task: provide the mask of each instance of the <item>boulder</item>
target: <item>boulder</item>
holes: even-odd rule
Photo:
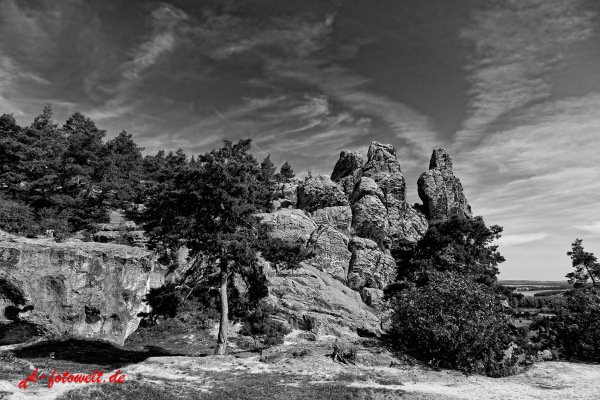
[[[335,166],[331,176],[331,180],[339,185],[348,198],[353,193],[356,183],[360,180],[362,173],[363,161],[361,153],[357,151],[352,152],[345,150],[340,153],[340,157]]]
[[[352,230],[354,234],[363,238],[371,239],[381,244],[388,235],[389,225],[387,213],[387,209],[381,201],[379,197],[372,195],[365,195],[352,205],[353,218],[352,221]]]
[[[348,206],[337,206],[333,207],[326,207],[313,212],[310,217],[318,225],[327,225],[332,227],[344,234],[349,236],[352,219],[352,209]]]
[[[16,238],[11,241],[0,241],[0,322],[7,323],[8,317],[16,323],[27,323],[52,337],[70,336],[105,340],[122,345],[127,337],[137,329],[140,320],[137,313],[148,310],[143,300],[149,289],[162,285],[166,271],[159,265],[153,262],[152,253],[143,249],[109,244],[78,242],[57,243],[46,240]],[[10,310],[18,310],[17,315],[11,315]]]
[[[382,190],[372,178],[366,177],[362,177],[359,182],[350,198],[351,205],[355,203],[365,196],[369,195],[374,196],[378,198],[382,204],[385,202],[385,196]]]
[[[395,260],[389,255],[384,253],[374,241],[362,238],[355,237],[351,239],[349,246],[352,256],[350,263],[348,277],[348,286],[353,289],[359,291],[365,287],[379,289],[383,289],[395,279],[397,273]]]
[[[257,214],[257,217],[261,220],[262,228],[268,230],[270,235],[275,238],[296,242],[306,243],[310,238],[313,232],[316,230],[317,226],[314,221],[307,216],[302,210],[294,209],[281,209],[271,213],[265,213]]]
[[[472,218],[472,213],[471,208],[464,195],[462,186],[459,179],[454,176],[452,159],[444,149],[434,149],[430,162],[429,171],[424,172],[418,180],[418,193],[423,203],[426,215],[430,221],[443,221],[449,219],[453,216]]]
[[[393,146],[389,144],[382,144],[375,141],[370,144],[368,151],[368,159],[363,169],[363,175],[371,177],[380,174],[401,174],[400,164],[397,159],[395,150]]]
[[[348,270],[351,254],[348,248],[348,237],[332,227],[328,225],[321,225],[313,233],[307,245],[308,249],[314,252],[315,256],[306,262],[319,269],[344,282],[346,281],[348,274]]]
[[[399,244],[408,242],[415,243],[423,237],[429,226],[427,218],[424,213],[405,202],[393,201],[388,204],[389,235],[392,243],[391,247],[396,248]]]
[[[304,210],[311,212],[324,207],[343,206],[347,206],[348,202],[346,196],[338,186],[327,177],[320,175],[322,176],[311,177],[307,178],[303,183],[298,186],[298,200],[297,207]]]
[[[363,303],[359,293],[351,289],[327,273],[305,263],[301,263],[300,267],[292,270],[285,270],[275,274],[272,269],[268,269],[267,278],[269,290],[269,295],[266,300],[270,304],[276,309],[279,318],[284,319],[293,327],[310,331],[318,335],[327,334],[343,335],[348,334],[355,334],[358,330],[375,334],[380,334],[379,321],[374,309]]]
[[[384,294],[383,290],[374,288],[368,288],[366,287],[361,290],[361,297],[364,303],[378,311],[382,311],[384,308]]]

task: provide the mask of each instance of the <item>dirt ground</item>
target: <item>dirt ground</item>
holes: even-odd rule
[[[27,361],[14,362],[12,374],[0,368],[0,399],[130,399],[145,398],[174,400],[188,398],[209,399],[250,398],[291,399],[315,398],[346,399],[524,399],[600,399],[600,365],[563,362],[545,362],[536,364],[527,371],[518,375],[504,378],[491,378],[479,376],[467,376],[456,371],[436,370],[404,360],[397,360],[380,349],[361,348],[357,365],[336,362],[330,357],[333,339],[324,337],[315,342],[292,340],[277,349],[264,352],[262,357],[257,353],[232,350],[233,356],[156,356],[137,363],[121,366],[119,374],[125,374],[125,384],[109,383],[108,378],[112,372],[105,371],[106,383],[57,383],[51,388],[47,388],[47,378],[23,390],[18,387],[20,379],[39,366]]]

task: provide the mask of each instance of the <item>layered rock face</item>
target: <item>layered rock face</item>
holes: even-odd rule
[[[454,176],[452,160],[447,152],[443,149],[435,149],[432,154],[429,167],[429,171],[424,172],[420,177],[418,181],[418,194],[424,204],[424,208],[428,218],[431,221],[443,221],[455,216],[466,218],[472,218],[472,213],[471,208],[464,195],[462,186],[460,180]]]
[[[279,311],[280,316],[287,320],[293,326],[311,331],[316,334],[330,334],[341,335],[355,332],[359,330],[376,334],[380,332],[380,322],[375,310],[364,303],[359,293],[349,288],[329,274],[309,265],[302,264],[298,269],[282,271],[276,274],[268,270],[267,275],[269,294],[267,301]]]
[[[152,261],[152,254],[143,249],[117,245],[81,242],[73,243],[57,243],[47,240],[33,240],[18,238],[0,241],[0,322],[6,323],[8,318],[29,322],[51,336],[71,336],[105,340],[122,345],[125,339],[137,329],[140,319],[136,314],[147,309],[143,298],[150,288],[160,286],[163,282],[166,271]]]

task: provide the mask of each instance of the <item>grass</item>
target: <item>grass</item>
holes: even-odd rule
[[[104,384],[80,389],[63,395],[59,400],[81,400],[85,399],[100,400],[158,399],[181,400],[187,399],[194,400],[206,399],[215,400],[228,400],[235,399],[244,400],[267,399],[274,400],[329,399],[333,400],[402,399],[424,399],[428,397],[408,395],[403,391],[378,388],[370,388],[350,387],[340,382],[312,383],[306,376],[277,374],[254,374],[236,375],[229,373],[213,373],[210,377],[212,388],[207,392],[202,392],[190,385],[171,383],[158,384],[143,382],[127,382],[123,384]]]

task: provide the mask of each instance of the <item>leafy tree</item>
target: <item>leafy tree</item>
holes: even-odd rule
[[[585,251],[582,245],[582,239],[577,239],[572,244],[572,250],[566,253],[571,257],[572,265],[576,270],[566,275],[568,279],[569,284],[573,284],[575,288],[584,287],[591,278],[593,287],[600,285],[600,263],[597,262],[597,258],[591,253]]]
[[[229,304],[228,299],[228,283],[234,272],[244,276],[251,275],[256,271],[258,234],[254,214],[261,211],[268,193],[265,186],[260,180],[260,168],[256,160],[249,152],[251,139],[244,139],[235,144],[229,141],[224,141],[224,146],[198,157],[196,163],[181,170],[176,176],[174,186],[168,185],[151,202],[148,209],[150,220],[147,226],[153,244],[171,254],[181,246],[187,246],[194,264],[192,279],[199,281],[208,277],[218,276],[221,318],[216,354],[225,354],[227,345]]]
[[[469,373],[482,373],[492,376],[502,376],[515,373],[518,360],[516,348],[511,356],[505,358],[505,352],[515,338],[510,317],[495,294],[486,286],[474,282],[471,278],[452,271],[439,272],[435,271],[429,274],[429,280],[426,285],[418,286],[410,282],[402,291],[395,293],[391,300],[392,320],[391,337],[409,353],[417,358],[437,366],[456,368]]]
[[[280,171],[276,176],[277,180],[280,182],[288,182],[293,178],[295,177],[293,170],[287,161],[281,166]]]
[[[499,238],[503,228],[495,225],[488,228],[480,216],[473,219],[455,217],[449,220],[430,226],[425,235],[416,245],[408,244],[393,253],[398,265],[398,280],[404,280],[425,283],[430,271],[451,271],[475,277],[478,282],[484,283],[489,286],[495,286],[498,270],[498,264],[505,261],[498,251],[497,246],[490,243]]]

